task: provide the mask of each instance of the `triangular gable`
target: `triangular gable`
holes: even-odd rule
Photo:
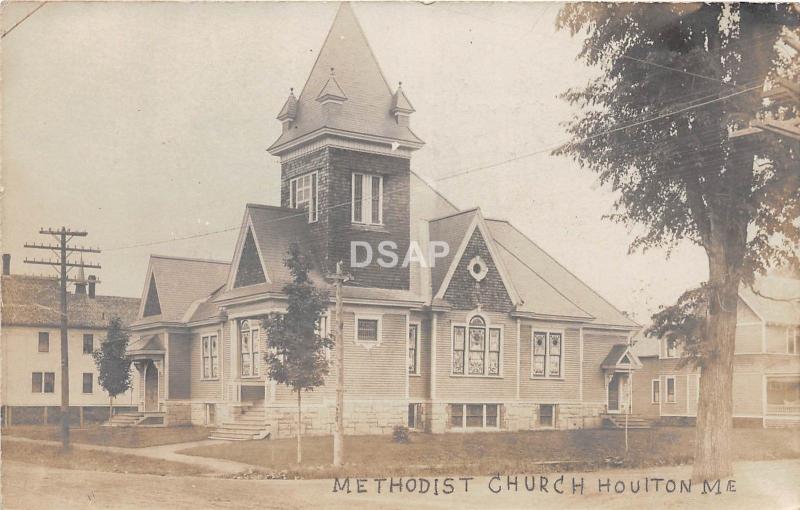
[[[265,283],[270,281],[259,246],[249,210],[246,211],[236,248],[227,287],[230,289]]]
[[[144,300],[144,306],[142,314],[143,317],[147,317],[162,314],[155,277],[151,270],[149,277],[149,283],[147,293]]]
[[[435,297],[452,303],[459,296],[464,296],[464,288],[473,289],[476,281],[470,274],[468,266],[476,257],[480,257],[487,266],[488,272],[481,282],[481,293],[482,299],[509,310],[520,303],[519,296],[510,279],[491,237],[482,217],[480,210],[476,210],[472,223],[466,232]],[[468,297],[475,293],[467,293]],[[489,303],[480,302],[484,306]]]
[[[623,344],[618,344],[613,346],[609,353],[601,364],[601,368],[613,370],[616,369],[637,369],[642,367],[642,364],[638,357],[631,350],[630,346]]]

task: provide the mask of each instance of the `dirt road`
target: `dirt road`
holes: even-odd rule
[[[675,467],[645,470],[640,472],[618,471],[567,474],[561,488],[566,494],[554,493],[554,476],[549,474],[548,493],[541,491],[538,476],[534,492],[526,491],[524,477],[518,477],[518,491],[508,490],[508,480],[482,478],[469,481],[469,492],[463,492],[463,481],[453,480],[454,492],[445,496],[443,476],[439,480],[439,495],[434,495],[432,486],[426,494],[419,494],[419,480],[414,493],[406,492],[410,486],[405,484],[402,492],[388,493],[388,482],[382,482],[382,492],[377,494],[377,483],[371,480],[361,484],[366,493],[357,494],[357,480],[350,479],[351,493],[333,491],[333,480],[284,481],[235,480],[201,477],[165,477],[43,468],[15,462],[4,462],[2,476],[2,507],[8,509],[164,509],[175,510],[209,508],[242,509],[296,509],[315,508],[360,509],[496,508],[505,509],[530,508],[574,508],[625,509],[661,507],[672,508],[703,508],[714,507],[766,509],[787,509],[800,507],[800,460],[741,463],[736,466],[735,493],[725,493],[726,484],[721,484],[722,494],[701,494],[701,488],[694,485],[690,494],[679,494],[680,480],[688,478],[689,467]],[[664,480],[659,483],[660,491],[654,491],[654,478],[676,479],[678,488],[671,494],[666,493]],[[572,476],[584,479],[585,495],[570,495]],[[641,482],[639,494],[630,494],[631,483],[634,479]],[[611,480],[608,491],[598,491],[598,480]],[[625,494],[614,494],[617,480],[626,485]],[[644,477],[650,477],[648,493],[644,493]],[[501,491],[495,495],[490,488]]]

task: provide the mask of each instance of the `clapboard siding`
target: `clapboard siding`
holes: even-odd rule
[[[190,336],[185,334],[168,333],[169,373],[169,390],[168,395],[169,399],[186,399],[190,398],[190,373],[191,369],[190,358]]]
[[[524,321],[520,328],[520,397],[525,400],[532,400],[542,402],[555,402],[569,400],[578,400],[580,396],[580,329],[529,321]],[[562,368],[562,378],[532,378],[532,335],[534,331],[551,331],[564,332],[562,350],[563,361]]]
[[[600,334],[593,332],[584,331],[583,354],[583,402],[606,402],[607,398],[604,376],[601,366],[602,362],[615,344],[627,344],[627,337],[622,334],[618,335]]]
[[[491,327],[496,326],[502,327],[501,348],[501,377],[451,376],[452,352],[452,324],[464,324],[467,320],[468,311],[449,311],[437,318],[436,366],[436,398],[453,402],[472,401],[483,401],[488,402],[516,398],[516,375],[517,337],[516,320],[506,314],[487,312],[482,314]]]
[[[766,330],[766,351],[772,353],[787,353],[787,328],[782,326],[767,325]]]
[[[219,379],[220,371],[223,361],[220,356],[217,372],[218,378],[204,380],[202,377],[202,337],[209,335],[217,335],[218,339],[218,348],[222,353],[223,340],[220,328],[207,328],[197,330],[192,334],[190,343],[191,349],[190,355],[191,373],[191,398],[202,400],[217,400],[222,397],[221,384]]]
[[[740,324],[736,326],[735,341],[735,353],[747,353],[762,352],[763,346],[762,342],[763,328],[762,324]]]
[[[409,375],[409,394],[410,398],[417,400],[430,398],[430,367],[431,353],[430,330],[431,324],[429,320],[420,318],[422,316],[415,315],[411,317],[412,322],[416,322],[420,325],[419,340],[419,346],[420,352],[418,360],[418,375]]]
[[[744,415],[761,416],[763,411],[763,375],[756,373],[734,373],[733,380],[733,411],[734,415]]]
[[[657,357],[646,357],[640,359],[642,363],[642,368],[633,372],[632,395],[632,412],[638,415],[656,419],[659,415],[659,407],[658,403],[652,403],[652,379],[659,379],[659,365]]]

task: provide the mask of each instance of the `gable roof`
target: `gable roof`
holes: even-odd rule
[[[613,369],[630,365],[631,368],[638,368],[642,366],[635,353],[631,350],[629,346],[625,344],[615,344],[611,349],[601,364],[601,369]],[[628,363],[624,363],[622,359],[626,357],[631,361]]]
[[[345,2],[340,5],[332,25],[296,105],[296,116],[290,129],[284,131],[268,150],[274,154],[281,152],[294,141],[326,128],[344,135],[367,135],[407,143],[416,148],[424,143],[406,126],[399,125],[392,115],[394,97],[349,3]],[[318,97],[329,93],[346,97],[338,114],[326,117]],[[331,68],[335,71],[335,79],[331,79]]]
[[[2,326],[25,326],[60,327],[60,287],[57,279],[30,275],[3,275],[2,280]],[[105,329],[112,317],[119,317],[124,324],[129,324],[136,318],[140,303],[139,298],[97,295],[93,298],[83,294],[79,295],[68,293],[67,298],[69,327]]]
[[[770,324],[793,325],[800,325],[800,280],[796,279],[776,276],[762,276],[757,278],[753,286],[756,292],[744,284],[740,289],[739,294],[742,299],[754,312],[760,319]]]
[[[148,271],[147,281],[154,277],[159,299],[161,314],[147,317],[143,316],[143,307],[138,316],[148,321],[161,321],[174,322],[181,321],[192,304],[199,299],[207,297],[224,284],[228,275],[230,266],[229,262],[188,258],[171,257],[159,255],[151,255]],[[147,299],[148,287],[146,287],[142,299],[144,303]]]
[[[634,329],[639,328],[638,324],[622,313],[554,259],[507,221],[499,220],[486,220],[495,243],[502,249],[524,264],[537,278],[519,271],[515,272],[516,278],[520,279],[518,287],[525,301],[523,311],[535,311],[536,302],[542,300],[535,295],[538,289],[532,285],[540,281],[545,283],[573,305],[583,312],[582,316],[593,316],[592,324],[607,326],[616,326]],[[519,269],[517,264],[509,261],[509,266]]]

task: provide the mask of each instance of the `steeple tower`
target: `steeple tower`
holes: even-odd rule
[[[313,246],[325,269],[332,269],[340,259],[354,277],[350,285],[402,289],[409,289],[409,267],[379,267],[375,260],[365,266],[360,265],[369,250],[377,257],[379,243],[386,241],[395,242],[397,254],[406,254],[410,241],[410,159],[412,152],[422,147],[425,143],[411,131],[408,120],[414,110],[401,85],[393,92],[383,74],[349,3],[342,3],[299,97],[290,94],[278,116],[283,125],[282,133],[269,149],[270,154],[280,157],[282,173],[282,206],[307,210]],[[356,244],[362,251],[352,251]]]

